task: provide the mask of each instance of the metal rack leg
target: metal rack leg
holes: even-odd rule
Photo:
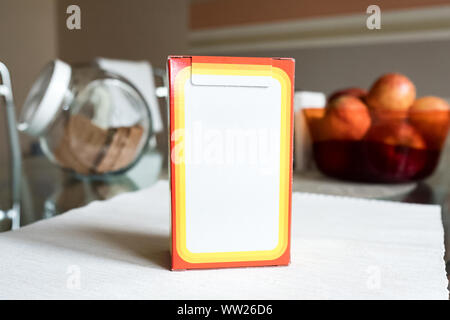
[[[14,102],[11,83],[10,75],[6,66],[0,61],[0,75],[1,79],[0,88],[0,96],[4,97],[6,105],[6,113],[8,125],[8,133],[10,144],[10,148],[12,172],[12,207],[6,212],[6,216],[12,220],[12,229],[16,229],[20,227],[20,199],[21,167],[21,159],[20,144],[17,131]]]

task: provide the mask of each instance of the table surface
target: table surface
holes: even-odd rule
[[[53,165],[43,156],[27,158],[23,161],[22,199],[21,226],[61,214],[71,209],[83,206],[95,200],[105,200],[121,193],[138,190],[153,185],[159,179],[167,179],[167,165],[159,152],[149,153],[133,168],[124,175],[112,176],[105,180],[97,181],[79,179]],[[293,191],[328,194],[342,196],[371,198],[413,203],[438,204],[442,206],[442,219],[444,228],[446,253],[445,258],[450,281],[450,173],[445,166],[446,160],[431,178],[419,183],[392,185],[351,183],[331,179],[323,176],[315,170],[302,173],[295,173],[293,180]],[[0,203],[2,210],[9,193],[8,188],[0,188]],[[10,222],[4,218],[0,223],[0,232],[10,230]]]

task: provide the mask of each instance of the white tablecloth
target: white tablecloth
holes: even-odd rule
[[[118,196],[108,201],[94,202],[85,207],[68,212],[58,217],[36,223],[16,231],[0,234],[0,298],[62,298],[205,299],[293,299],[311,298],[364,299],[368,298],[421,299],[448,299],[448,294],[443,255],[443,231],[439,206],[415,205],[293,193],[292,262],[288,267],[270,267],[185,271],[170,271],[169,238],[169,191],[167,181],[161,181],[149,189]]]

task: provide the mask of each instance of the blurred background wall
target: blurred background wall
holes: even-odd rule
[[[447,5],[449,0],[383,0],[379,1],[361,0],[348,0],[340,1],[318,0],[268,0],[264,1],[258,0],[191,0],[189,13],[190,17],[189,25],[191,30],[198,30],[210,28],[267,23],[272,22],[332,16],[343,15],[355,13],[360,14],[370,5],[375,4],[379,6],[384,10],[391,10],[421,8],[429,6]]]
[[[179,54],[186,51],[188,18],[187,12],[188,8],[188,1],[182,0],[133,0],[129,1],[117,0],[83,0],[79,1],[67,0],[59,0],[58,4],[58,35],[59,55],[62,59],[73,63],[84,62],[99,56],[114,58],[137,60],[144,59],[159,67],[164,67],[168,54]],[[66,8],[72,4],[80,5],[82,17],[82,28],[78,31],[69,30],[64,27],[66,22]]]
[[[56,9],[56,1],[52,0],[0,0],[0,61],[6,64],[11,74],[16,106],[20,107],[23,103],[30,85],[44,64],[58,56]],[[0,163],[4,163],[8,158],[4,156],[8,151],[3,136],[0,143]],[[1,136],[5,135],[6,123],[4,110],[1,110],[0,115]],[[25,150],[31,140],[26,137],[22,137],[22,142]],[[0,107],[4,107],[1,102]]]
[[[446,57],[450,49],[450,0],[386,0],[380,1],[354,0],[338,1],[316,0],[281,0],[275,1],[241,0],[191,0],[189,26],[189,39],[188,44],[191,51],[197,54],[219,54],[253,56],[290,56],[296,59],[296,88],[330,93],[340,87],[355,86],[368,87],[381,73],[397,71],[408,75],[417,86],[419,95],[432,94],[450,98],[450,89],[447,84],[450,65]],[[381,10],[381,30],[370,30],[366,27],[367,9],[371,4],[377,4]]]
[[[149,60],[154,66],[164,67],[168,54],[186,54],[252,56],[290,56],[296,59],[296,88],[300,89],[321,91],[328,93],[341,87],[354,86],[368,87],[375,78],[384,72],[397,71],[410,76],[417,86],[419,95],[432,94],[450,98],[449,78],[450,63],[447,57],[450,50],[450,0],[392,0],[376,1],[382,11],[382,30],[370,30],[366,29],[367,7],[374,1],[358,0],[335,1],[315,0],[131,0],[0,0],[0,58],[11,70],[17,105],[19,109],[34,78],[46,62],[57,57],[72,63],[87,62],[98,56],[125,59]],[[66,7],[75,3],[81,7],[81,30],[67,30],[66,25]],[[22,136],[25,152],[27,152],[28,140]],[[4,128],[4,116],[1,112],[0,123]]]

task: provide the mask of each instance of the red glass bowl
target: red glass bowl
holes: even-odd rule
[[[438,110],[416,112],[412,114],[398,113],[370,114],[370,127],[361,138],[356,138],[344,132],[359,131],[352,126],[357,125],[338,120],[339,126],[329,124],[337,123],[325,120],[330,115],[326,109],[314,109],[304,109],[305,116],[312,139],[314,161],[321,172],[329,176],[345,180],[365,182],[396,183],[422,180],[433,173],[438,164],[441,152],[448,132],[450,120],[450,112]]]

